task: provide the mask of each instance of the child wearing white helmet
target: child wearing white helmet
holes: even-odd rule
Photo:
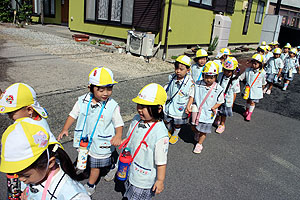
[[[23,118],[18,120],[5,131],[2,137],[1,143],[2,145],[0,171],[6,173],[19,175],[19,180],[23,182],[21,199],[50,199],[73,200],[91,200],[82,184],[78,182],[80,178],[77,176],[76,171],[69,157],[57,141],[51,142],[50,135],[44,127],[27,121]]]
[[[121,145],[120,148],[129,148],[131,153],[133,156],[129,172],[128,179],[125,183],[126,190],[124,196],[129,199],[140,199],[147,200],[152,199],[153,195],[161,193],[164,189],[164,183],[166,171],[167,157],[169,143],[168,132],[163,121],[164,116],[163,111],[163,106],[167,99],[167,95],[163,87],[156,83],[152,83],[145,86],[132,101],[137,103],[137,114],[133,119],[127,133],[127,137]]]
[[[202,74],[205,63],[208,61],[208,53],[203,49],[199,49],[196,53],[196,57],[194,58],[195,64],[194,63],[191,67],[191,74],[193,79],[195,83],[195,84],[199,84],[202,79],[203,79]]]
[[[50,135],[50,141],[55,142],[56,140],[50,129],[46,119],[48,115],[45,109],[41,107],[36,97],[36,93],[33,88],[26,84],[22,83],[15,83],[8,87],[5,91],[0,93],[0,114],[7,114],[9,118],[17,122],[21,120],[33,124],[37,124],[44,127]]]
[[[112,154],[115,150],[115,146],[121,145],[122,132],[124,124],[120,112],[120,108],[117,102],[111,98],[113,86],[117,83],[114,79],[112,71],[110,69],[103,67],[96,67],[89,73],[89,86],[90,92],[79,97],[68,117],[62,130],[58,137],[58,141],[65,135],[67,135],[70,127],[77,118],[76,127],[74,133],[74,139],[73,146],[78,149],[80,141],[88,139],[88,143],[89,157],[88,161],[91,168],[89,179],[85,187],[87,190],[89,195],[91,195],[95,192],[96,182],[100,174],[100,169],[104,169],[112,165]],[[117,167],[113,167],[114,172],[116,172]]]
[[[274,56],[270,58],[266,64],[265,68],[264,68],[267,74],[266,78],[267,84],[265,88],[264,89],[264,93],[269,94],[271,94],[272,86],[273,88],[273,83],[276,83],[278,79],[278,73],[280,68],[283,68],[284,65],[283,62],[280,57],[281,53],[281,49],[279,48],[277,48],[273,50],[273,54]]]
[[[221,72],[218,76],[217,81],[219,85],[223,88],[225,101],[219,108],[219,112],[217,117],[216,118],[217,127],[216,132],[220,134],[224,132],[225,130],[225,122],[227,117],[229,117],[233,116],[232,107],[237,95],[240,91],[240,87],[238,78],[235,74],[235,72],[238,67],[238,62],[235,57],[230,57],[226,59],[226,60],[223,67],[223,72]]]
[[[216,57],[218,59],[213,60],[214,62],[218,64],[219,72],[219,73],[222,72],[223,66],[223,64],[227,58],[231,55],[232,55],[230,50],[227,48],[222,48],[219,53],[218,53]]]
[[[299,63],[299,62],[296,57],[297,51],[298,50],[294,48],[289,51],[289,55],[284,61],[284,66],[279,69],[279,73],[277,74],[283,75],[284,83],[282,90],[285,91],[287,88],[290,82],[293,81],[294,75],[298,71],[300,74]]]
[[[164,108],[165,119],[164,120],[166,125],[169,130],[170,143],[175,144],[178,140],[178,135],[181,129],[181,125],[187,124],[188,120],[188,116],[185,112],[186,106],[190,96],[194,96],[194,83],[191,76],[187,73],[190,72],[191,60],[188,56],[182,55],[177,58],[175,64],[175,73],[169,76],[169,83],[165,86],[168,97],[168,99]],[[173,130],[173,135],[171,134]]]
[[[194,97],[190,96],[186,110],[186,114],[190,114],[193,110],[192,117],[192,124],[193,124],[192,128],[195,133],[195,139],[197,143],[193,151],[193,152],[197,154],[201,153],[203,147],[203,143],[206,137],[206,134],[211,133],[212,125],[216,117],[217,112],[218,108],[224,101],[224,97],[223,88],[216,82],[218,73],[219,73],[218,64],[212,61],[208,61],[205,65],[203,73],[204,73],[204,79],[200,83],[200,84],[195,86],[195,93]],[[194,102],[193,108],[191,107]],[[197,110],[197,112],[194,111]]]
[[[255,103],[259,103],[259,99],[263,99],[263,85],[266,85],[266,82],[265,77],[266,73],[263,69],[263,61],[264,59],[262,55],[258,54],[254,54],[252,57],[251,64],[252,62],[251,68],[247,68],[240,76],[239,79],[242,81],[246,80],[245,81],[245,86],[243,91],[244,97],[247,100],[246,105],[246,110],[243,115],[244,115],[246,121],[250,121],[253,112],[255,107]]]
[[[284,61],[289,55],[289,52],[291,48],[291,46],[288,42],[283,48],[283,49],[282,53],[280,57],[284,63]]]

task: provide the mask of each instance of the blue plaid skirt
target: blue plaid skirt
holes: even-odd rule
[[[222,104],[219,108],[219,114],[220,116],[231,117],[233,116],[232,107],[226,107],[225,104]]]
[[[179,119],[175,118],[165,115],[164,118],[164,120],[168,123],[172,123],[177,125],[181,125],[189,123],[188,122],[188,118],[183,118]]]
[[[102,159],[93,158],[92,156],[89,156],[90,160],[90,167],[93,168],[98,168],[110,166],[112,164],[111,161],[111,157],[106,158]]]
[[[207,123],[199,122],[199,124],[195,127],[199,132],[206,133],[211,133],[212,125],[212,123]]]
[[[152,188],[148,189],[145,189],[139,188],[133,185],[127,180],[125,183],[125,186],[126,190],[124,194],[124,197],[128,198],[128,200],[151,200],[152,198],[155,194],[152,190]]]

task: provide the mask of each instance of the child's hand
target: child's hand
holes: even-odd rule
[[[112,141],[110,141],[113,146],[117,146],[121,145],[122,141],[121,137],[119,137],[116,135],[110,140]]]
[[[154,194],[160,194],[164,189],[164,182],[160,180],[157,180],[154,185],[152,191],[156,193]]]
[[[217,113],[217,112],[215,108],[211,108],[211,109],[215,116]]]
[[[57,140],[60,141],[64,135],[68,136],[68,130],[64,130],[58,135]]]
[[[185,112],[187,114],[191,113],[192,111],[191,106],[187,106]]]
[[[28,192],[29,188],[27,186],[24,191],[22,193],[20,197],[21,200],[27,200],[28,198],[27,197],[29,190]]]

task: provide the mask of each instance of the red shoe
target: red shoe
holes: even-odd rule
[[[253,112],[249,112],[245,119],[247,120],[245,121],[250,121],[251,120],[251,116]]]

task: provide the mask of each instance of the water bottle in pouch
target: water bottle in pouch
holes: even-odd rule
[[[245,88],[244,92],[243,99],[247,100],[249,98],[250,90],[250,86],[247,85]]]
[[[197,121],[198,110],[199,112],[197,105],[196,104],[192,104],[191,106],[192,114],[192,118],[191,123],[192,125],[196,125],[197,124],[196,119]]]
[[[19,178],[18,180],[18,175],[15,174],[11,175],[7,174],[7,178],[8,194],[8,200],[20,200],[21,192],[21,184]]]
[[[86,169],[88,154],[88,148],[87,150],[88,142],[88,137],[83,137],[80,142],[80,146],[79,148],[77,164],[76,168],[81,170],[85,170]]]
[[[121,154],[119,158],[119,161],[117,175],[117,179],[123,181],[127,180],[129,169],[129,168],[131,164],[133,159],[131,155],[130,150],[129,148],[125,148]]]

